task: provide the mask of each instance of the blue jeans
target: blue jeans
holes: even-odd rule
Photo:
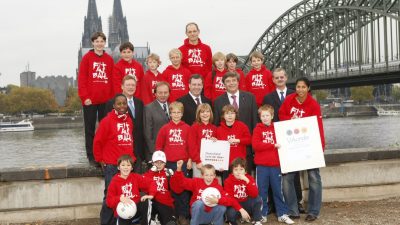
[[[190,225],[208,224],[212,223],[214,225],[224,225],[224,214],[226,210],[226,206],[218,205],[214,207],[208,212],[205,211],[205,207],[204,203],[200,200],[197,200],[192,204],[191,209],[191,213],[192,217],[191,218]]]
[[[312,215],[317,216],[319,215],[322,201],[322,184],[320,175],[318,167],[315,169],[311,169],[307,170],[309,187],[308,204],[308,214]],[[283,190],[286,202],[289,208],[289,214],[295,216],[299,215],[297,197],[294,185],[294,181],[295,173],[288,173],[283,176]]]
[[[279,167],[257,166],[256,169],[256,180],[259,191],[261,196],[263,200],[262,215],[266,216],[268,212],[268,192],[270,185],[272,192],[273,200],[275,205],[276,211],[278,217],[288,213],[289,210],[288,207],[284,201],[282,190],[281,171]]]
[[[100,215],[101,225],[115,224],[115,221],[113,209],[109,208],[106,204],[106,199],[108,187],[114,175],[118,173],[118,169],[117,166],[113,165],[106,165],[103,172],[105,181],[104,196],[102,206],[100,213]]]
[[[177,194],[173,192],[172,191],[172,196],[174,199],[175,210],[177,214],[177,216],[182,216],[189,219],[190,215],[189,211],[190,203],[189,205],[190,199],[190,192],[184,190],[181,194]],[[177,167],[176,162],[171,162],[167,161],[166,167],[173,170],[174,171],[176,171]],[[182,171],[186,177],[188,177],[187,166],[186,162],[185,162],[182,167]]]
[[[247,201],[239,202],[243,209],[244,209],[249,213],[252,218],[253,221],[261,221],[261,210],[263,202],[262,203],[262,199],[259,195],[255,198],[248,197]],[[234,209],[233,207],[229,207],[226,212],[227,220],[231,225],[237,225],[237,224],[236,220],[239,213],[239,212]]]

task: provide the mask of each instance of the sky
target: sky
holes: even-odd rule
[[[136,46],[144,46],[149,45],[152,52],[160,55],[162,64],[158,70],[162,71],[169,64],[168,53],[170,49],[181,46],[185,37],[185,25],[189,22],[196,22],[200,29],[200,37],[203,42],[210,45],[213,52],[221,51],[226,54],[232,52],[238,55],[247,55],[267,28],[286,11],[297,4],[300,0],[177,0],[151,0],[145,1],[121,0],[123,12],[127,19],[130,41]],[[88,0],[41,0],[37,1],[27,0],[15,0],[11,1],[1,0],[0,8],[0,88],[10,84],[19,85],[19,73],[28,70],[36,72],[36,76],[65,75],[69,77],[74,77],[77,66],[77,57],[83,31],[84,18],[87,14]],[[112,13],[113,0],[97,0],[97,10],[102,19],[103,30],[108,36],[108,24],[107,19]]]

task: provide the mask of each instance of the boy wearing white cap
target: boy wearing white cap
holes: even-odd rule
[[[157,185],[157,192],[152,201],[151,205],[149,204],[152,209],[152,215],[158,215],[158,219],[160,220],[161,224],[176,224],[176,221],[174,205],[174,200],[171,195],[171,192],[169,186],[169,178],[173,175],[173,171],[169,169],[165,168],[166,162],[166,156],[164,152],[158,150],[153,153],[152,157],[152,161],[153,167],[149,171],[144,174],[144,177],[151,179],[155,181]],[[149,221],[149,218],[146,219]]]

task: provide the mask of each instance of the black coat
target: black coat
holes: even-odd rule
[[[282,104],[281,100],[280,102],[280,97],[276,91],[275,89],[274,91],[264,97],[263,101],[263,105],[266,104],[273,106],[274,110],[274,115],[273,122],[278,122],[279,120],[278,113],[280,108]],[[287,89],[286,96],[287,96],[290,94],[294,93],[294,91],[290,89]]]
[[[197,105],[195,101],[190,94],[188,94],[176,100],[182,103],[184,107],[184,111],[183,115],[182,120],[190,126],[192,125],[196,118],[196,113]],[[211,100],[202,95],[200,96],[202,104],[203,103],[207,103],[211,106],[212,105]]]

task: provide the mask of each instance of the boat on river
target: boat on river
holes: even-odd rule
[[[21,121],[16,123],[14,122],[0,122],[0,132],[17,132],[28,131],[32,131],[34,130],[34,126],[33,126],[31,121],[29,120],[23,120]]]
[[[379,116],[400,116],[400,111],[394,110],[385,110],[381,108],[377,110],[378,117]]]

